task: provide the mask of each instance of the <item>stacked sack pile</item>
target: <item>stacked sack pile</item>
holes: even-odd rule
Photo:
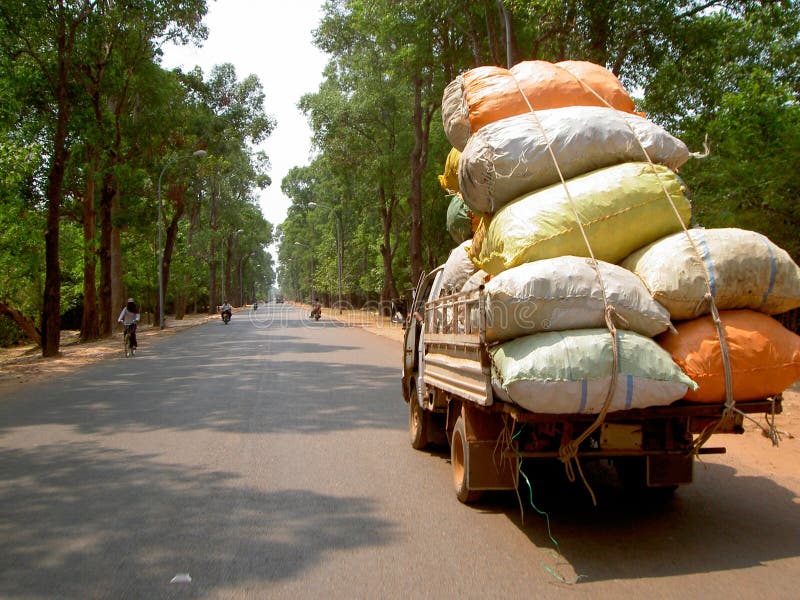
[[[453,147],[440,182],[455,194],[450,203],[461,202],[460,237],[445,266],[443,291],[453,293],[486,284],[487,336],[494,364],[494,387],[498,396],[534,411],[548,413],[590,413],[665,405],[681,399],[703,402],[756,399],[778,393],[800,378],[800,339],[768,316],[800,306],[800,270],[786,253],[760,234],[741,230],[684,230],[691,217],[691,207],[677,169],[692,156],[684,143],[634,111],[634,103],[613,74],[593,63],[528,61],[511,68],[481,67],[460,75],[445,90],[442,103],[444,129]],[[707,316],[714,304],[720,311],[725,333],[721,343],[714,322]],[[729,358],[733,384],[726,396],[723,354]]]

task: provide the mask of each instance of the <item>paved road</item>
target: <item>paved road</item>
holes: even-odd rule
[[[136,359],[111,359],[0,400],[0,598],[581,598],[795,598],[800,577],[800,505],[790,484],[731,466],[725,457],[711,457],[696,473],[696,482],[663,505],[642,505],[627,499],[600,468],[592,476],[601,505],[594,509],[580,486],[563,482],[562,474],[530,473],[535,504],[550,517],[552,539],[543,517],[527,504],[523,523],[514,494],[497,495],[477,508],[462,506],[454,497],[447,453],[412,451],[406,437],[406,410],[399,394],[400,350],[396,342],[326,320],[311,324],[297,308],[269,304],[254,321],[239,313],[227,327],[217,320],[143,347]]]

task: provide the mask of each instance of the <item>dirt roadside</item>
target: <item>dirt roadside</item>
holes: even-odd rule
[[[74,371],[101,360],[122,356],[122,332],[120,327],[110,338],[81,344],[77,331],[62,331],[60,354],[57,358],[41,358],[40,349],[32,344],[22,345],[11,348],[0,348],[0,397],[12,395],[18,386],[30,384],[52,376]],[[345,323],[400,342],[403,338],[402,326],[372,312],[351,310],[341,314],[331,309],[323,309],[323,318],[338,320]],[[177,334],[189,328],[218,319],[218,315],[190,314],[179,320],[167,317],[165,329],[161,330],[157,326],[141,325],[137,332],[140,347],[146,348],[149,340]],[[248,309],[235,309],[233,314],[246,313]],[[307,306],[297,304],[304,310],[308,310]]]
[[[721,436],[714,445],[725,444],[729,452],[721,460],[735,462],[744,467],[768,473],[781,479],[787,477],[796,482],[796,492],[800,495],[800,475],[796,467],[800,460],[800,382],[783,394],[783,412],[775,418],[775,424],[780,433],[781,443],[776,449],[763,434],[760,426],[748,420],[744,421],[746,434]],[[83,344],[79,343],[76,331],[63,332],[60,356],[46,359],[41,357],[38,348],[31,345],[0,350],[0,399],[13,396],[15,391],[21,387],[57,375],[72,372],[105,359],[119,357],[122,353],[122,332],[115,332],[112,338]],[[351,310],[340,313],[331,309],[323,309],[323,318],[341,321],[349,326],[357,327],[397,342],[399,346],[403,338],[402,326],[372,312]],[[138,332],[141,347],[146,347],[148,341],[158,337],[175,335],[189,328],[217,319],[216,315],[196,315],[188,315],[180,321],[168,318],[165,330],[150,326],[141,327]],[[761,425],[765,425],[764,415],[753,415]],[[308,309],[307,305],[295,305],[304,310]]]

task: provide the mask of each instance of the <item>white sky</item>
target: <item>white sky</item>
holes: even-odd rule
[[[290,200],[281,193],[279,185],[291,167],[308,165],[309,161],[311,130],[296,105],[303,94],[317,91],[328,56],[312,45],[312,30],[317,27],[321,16],[322,0],[210,0],[204,22],[210,32],[202,47],[165,45],[162,66],[168,69],[180,66],[185,72],[199,65],[206,76],[216,64],[233,63],[239,81],[252,73],[259,77],[265,94],[265,111],[277,121],[277,127],[267,141],[257,148],[265,150],[270,159],[272,185],[260,192],[260,206],[265,218],[275,226],[285,219]]]

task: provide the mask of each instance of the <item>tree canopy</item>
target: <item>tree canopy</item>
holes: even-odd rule
[[[2,241],[0,301],[0,337],[26,336],[41,340],[44,355],[57,352],[61,327],[80,327],[83,339],[109,335],[122,299],[133,294],[151,316],[157,314],[159,278],[165,283],[165,308],[179,317],[185,310],[213,310],[224,296],[235,304],[267,295],[276,278],[286,296],[354,304],[379,303],[382,310],[414,284],[420,273],[442,263],[456,244],[446,231],[447,198],[437,181],[451,148],[441,124],[442,90],[461,73],[480,65],[510,66],[522,60],[587,60],[609,68],[636,100],[636,109],[698,151],[708,147],[708,157],[688,162],[680,172],[692,195],[694,223],[708,227],[736,226],[760,231],[799,259],[797,177],[800,149],[796,133],[800,119],[800,8],[794,0],[591,0],[326,0],[313,42],[330,56],[321,85],[298,102],[313,131],[313,160],[292,169],[279,185],[292,202],[285,221],[275,228],[258,211],[257,190],[271,184],[269,157],[253,149],[275,130],[260,81],[223,62],[208,73],[162,69],[159,47],[168,42],[203,43],[206,0],[123,3],[88,0],[7,0],[0,7],[0,237]],[[278,266],[266,248],[278,242]]]
[[[80,327],[83,340],[111,334],[115,318],[126,297],[134,296],[149,316],[159,314],[159,286],[163,286],[166,305],[179,319],[186,309],[215,311],[221,292],[238,304],[267,294],[276,277],[267,248],[272,241],[273,230],[258,208],[256,190],[270,184],[268,157],[253,149],[273,131],[276,121],[267,113],[261,83],[252,75],[239,79],[233,65],[221,63],[209,74],[164,70],[160,65],[160,47],[166,43],[201,43],[207,33],[201,21],[206,11],[206,0],[150,0],[131,4],[85,0],[37,0],[33,2],[4,2],[0,8],[0,173],[0,217],[3,252],[0,259],[7,282],[0,291],[0,313],[12,319],[19,331],[40,342],[44,356],[58,353],[61,326]],[[6,321],[0,333],[7,341],[16,334]]]
[[[455,244],[444,229],[448,200],[436,181],[451,148],[440,125],[442,90],[460,73],[481,65],[511,66],[522,60],[586,60],[608,67],[635,98],[638,109],[699,152],[708,144],[709,157],[689,162],[680,172],[692,195],[695,223],[708,227],[737,226],[763,232],[798,259],[796,189],[797,141],[800,9],[795,1],[647,0],[637,2],[562,0],[492,0],[443,2],[436,0],[327,0],[314,42],[330,56],[320,88],[299,103],[311,124],[317,157],[309,167],[293,171],[283,185],[294,204],[281,228],[280,281],[285,293],[308,297],[308,282],[314,281],[314,293],[332,300],[336,283],[329,278],[336,256],[329,223],[306,210],[308,203],[322,197],[342,218],[347,300],[354,304],[380,299],[384,304],[413,285],[421,271],[442,263]],[[295,242],[312,239],[313,262],[301,258],[310,251]]]

